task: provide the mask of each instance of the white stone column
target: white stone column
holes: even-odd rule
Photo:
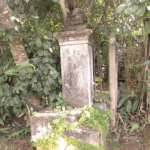
[[[60,32],[55,34],[55,37],[57,37],[59,41],[60,48],[61,54],[61,67],[62,85],[63,95],[64,101],[67,101],[73,104],[78,107],[91,106],[93,105],[93,49],[92,51],[93,46],[92,37],[91,39],[92,34],[92,30],[90,29],[82,29],[84,30],[70,31]]]

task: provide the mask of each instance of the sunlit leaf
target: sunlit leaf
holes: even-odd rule
[[[119,101],[117,105],[117,108],[120,108],[123,104],[127,98],[134,97],[138,96],[134,94],[131,94],[125,97],[120,100]]]
[[[126,109],[129,114],[131,112],[132,104],[130,100],[127,101]]]

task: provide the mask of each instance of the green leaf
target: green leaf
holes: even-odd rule
[[[37,47],[41,47],[41,45],[42,43],[40,38],[38,36],[36,39],[36,43]]]
[[[146,8],[146,7],[145,3],[139,3],[137,14],[139,16],[143,16],[145,12]]]
[[[4,96],[4,94],[2,90],[2,88],[0,88],[0,98]]]
[[[135,4],[129,3],[127,7],[124,12],[126,14],[130,14],[136,11],[137,7]]]
[[[122,5],[118,6],[117,11],[117,13],[120,13],[124,11],[127,6],[127,4],[120,4]]]
[[[144,27],[146,35],[150,33],[150,22],[147,22]]]
[[[32,81],[35,82],[37,82],[37,78],[35,77],[33,77]]]
[[[12,100],[9,101],[10,106],[14,106],[14,101]]]
[[[46,43],[42,43],[42,46],[46,49],[48,49],[48,45]]]
[[[150,98],[147,98],[146,101],[149,105],[150,103]]]
[[[142,64],[145,65],[150,65],[150,60],[146,61]]]
[[[50,48],[51,46],[51,41],[50,43],[47,39],[46,41],[43,42],[46,43]]]
[[[136,95],[135,94],[131,94],[121,99],[118,103],[117,108],[120,108],[126,99],[130,97],[136,97]]]
[[[47,32],[46,34],[50,39],[52,37],[52,33],[51,32]]]
[[[39,52],[38,50],[38,55],[41,56],[43,56],[44,53],[41,49]]]
[[[7,42],[9,39],[9,33],[6,33],[5,37]]]
[[[145,81],[147,82],[145,83],[149,84],[150,83],[150,79]]]
[[[130,100],[128,100],[126,107],[127,112],[130,113],[131,112],[132,104]]]
[[[135,112],[136,108],[137,109],[139,102],[139,100],[137,100],[133,103],[132,108],[132,112]]]
[[[139,124],[137,123],[133,123],[132,125],[132,129],[131,127],[130,132],[134,132],[133,131],[138,129],[139,128]]]
[[[51,102],[56,98],[56,90],[52,90],[51,92],[50,90],[49,98]]]
[[[25,107],[20,114],[19,117],[21,117],[26,114],[27,110]]]
[[[58,74],[58,73],[54,68],[53,71],[51,71],[52,78],[55,79],[57,78]]]
[[[146,89],[148,93],[149,91],[150,93],[150,87],[149,87]]]
[[[38,57],[37,57],[33,59],[34,64],[36,64],[36,66],[39,62],[40,61]]]
[[[13,34],[9,33],[9,37],[10,41],[13,41],[14,37]]]
[[[55,1],[55,3],[59,1],[57,0],[53,0],[54,3]]]
[[[122,89],[119,89],[123,91],[126,90],[126,86],[125,85],[123,82],[120,82],[120,88]]]
[[[150,76],[150,72],[149,73],[148,71],[147,76]]]
[[[30,46],[35,45],[36,45],[36,42],[35,41],[31,41],[29,44]]]
[[[49,58],[47,57],[43,57],[42,60],[44,63],[49,61]]]
[[[0,120],[0,124],[3,125],[4,125],[4,123],[1,117]]]

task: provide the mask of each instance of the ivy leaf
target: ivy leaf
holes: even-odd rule
[[[127,112],[130,113],[131,112],[132,104],[130,100],[128,100],[126,107]]]
[[[146,7],[145,3],[139,3],[137,14],[139,16],[143,16],[145,12],[146,8]]]
[[[9,102],[10,106],[14,106],[14,101],[13,100],[9,100],[11,101]]]
[[[36,39],[36,43],[37,47],[41,47],[41,45],[42,43],[40,38],[38,36]]]
[[[38,64],[40,60],[39,59],[38,57],[37,57],[33,59],[34,64]]]
[[[120,4],[122,5],[118,6],[117,11],[116,9],[117,13],[120,13],[124,11],[127,6],[127,4]]]
[[[43,51],[41,49],[39,52],[38,50],[38,55],[41,56],[43,56]]]
[[[50,90],[49,98],[51,102],[56,98],[56,90],[52,90],[51,92]]]
[[[50,39],[52,37],[52,33],[51,32],[47,32],[46,34]]]
[[[29,44],[30,46],[35,45],[36,45],[36,42],[35,41],[31,41]]]
[[[42,43],[42,45],[46,50],[48,47],[49,46],[45,43]]]
[[[49,61],[49,58],[47,57],[43,57],[42,60],[44,63]]]
[[[43,42],[46,43],[50,48],[51,46],[51,41],[50,43],[47,39],[46,41]]]
[[[37,78],[35,77],[33,77],[32,81],[35,82],[37,82]]]
[[[53,71],[51,71],[52,78],[55,79],[57,78],[58,74],[58,73],[54,68]]]

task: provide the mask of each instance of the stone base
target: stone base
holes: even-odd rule
[[[69,110],[66,112],[65,113],[61,111],[62,112],[56,112],[50,109],[46,109],[40,112],[39,112],[33,116],[32,115],[31,122],[31,131],[32,141],[35,142],[36,142],[36,140],[42,137],[47,136],[50,134],[50,129],[49,124],[48,122],[52,120],[59,118],[57,117],[62,117],[66,119],[69,123],[73,123],[77,122],[78,118],[83,112],[83,110],[81,109],[77,109]],[[70,131],[67,131],[63,134],[66,136],[70,138],[74,138],[82,142],[93,145],[94,146],[99,147],[100,143],[100,134],[98,130],[93,129],[89,127],[79,127],[81,128],[77,128]],[[58,143],[59,146],[57,150],[77,150],[79,149],[69,144],[67,144],[63,137],[60,137]],[[37,150],[43,150],[42,148],[38,147],[37,146]],[[48,119],[51,118],[50,120]]]

